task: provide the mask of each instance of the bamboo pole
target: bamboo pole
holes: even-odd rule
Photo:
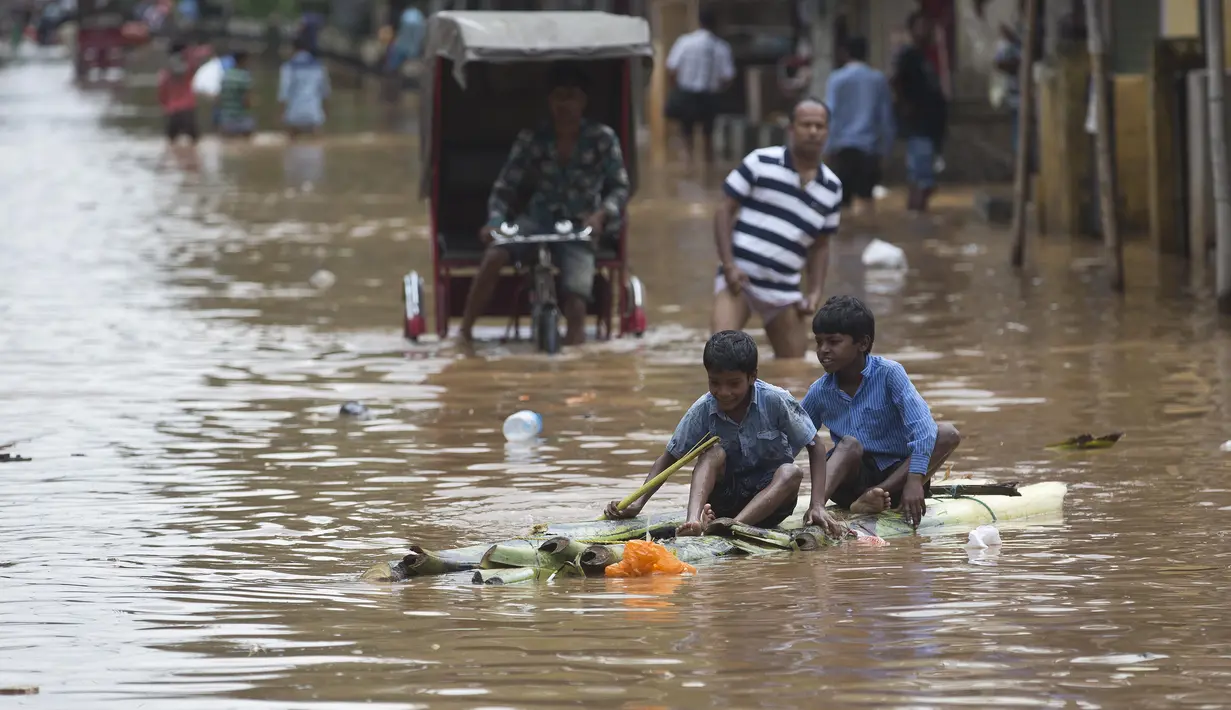
[[[1206,27],[1206,54],[1207,60],[1209,149],[1215,207],[1216,257],[1216,284],[1219,309],[1224,313],[1231,313],[1231,186],[1229,182],[1225,121],[1224,14],[1221,0],[1204,0],[1204,16]]]
[[[1030,156],[1032,152],[1032,121],[1035,91],[1033,74],[1035,39],[1037,31],[1037,0],[1026,0],[1023,21],[1025,29],[1022,46],[1021,59],[1018,72],[1019,98],[1017,134],[1017,146],[1015,162],[1013,242],[1012,263],[1013,267],[1021,267],[1024,262],[1028,204],[1031,198],[1030,189]]]
[[[1097,126],[1096,147],[1098,195],[1104,243],[1111,287],[1116,292],[1124,292],[1123,257],[1117,222],[1110,128],[1111,124],[1110,105],[1107,89],[1106,54],[1104,35],[1105,0],[1086,0],[1087,29]]]
[[[672,475],[698,457],[713,445],[719,442],[719,437],[711,436],[697,444],[693,449],[653,478],[647,481],[640,487],[617,504],[617,509],[622,511],[649,491],[662,485]]]

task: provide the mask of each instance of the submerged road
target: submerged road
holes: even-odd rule
[[[410,348],[398,337],[399,276],[428,258],[425,210],[415,197],[415,143],[357,95],[345,106],[353,120],[318,143],[289,146],[265,136],[253,146],[202,144],[197,170],[165,154],[148,89],[81,91],[70,85],[68,64],[28,62],[0,67],[0,239],[7,267],[0,284],[0,438],[32,462],[0,464],[0,687],[38,686],[40,694],[3,701],[30,708],[665,707],[869,707],[1222,707],[1231,688],[1230,459],[1218,449],[1231,434],[1231,341],[1173,264],[1154,265],[1143,248],[1128,252],[1130,292],[1121,304],[1103,294],[1093,246],[1045,243],[1025,279],[1008,272],[1005,239],[951,212],[939,227],[888,220],[882,234],[905,247],[912,268],[900,279],[863,271],[857,256],[868,235],[850,228],[841,239],[829,290],[864,296],[879,316],[876,352],[902,360],[937,414],[965,434],[953,471],[1028,482],[1058,480],[1072,485],[1063,518],[1002,527],[1002,550],[969,555],[957,535],[896,540],[889,546],[704,565],[695,579],[563,580],[543,586],[476,588],[426,580],[390,587],[355,581],[371,562],[399,556],[411,540],[436,549],[511,536],[535,522],[584,518],[638,483],[685,407],[706,388],[700,364],[713,262],[708,226],[716,176],[697,181],[677,169],[646,175],[634,212],[633,264],[649,290],[651,331],[644,340],[592,344],[553,360],[488,341],[470,355],[438,342]],[[547,441],[530,449],[506,446],[498,429],[504,416],[526,406],[544,414]],[[1099,454],[1052,454],[1041,446],[1080,433],[1128,432],[1115,448]],[[761,377],[801,393],[820,372],[815,362],[764,362]],[[364,400],[377,416],[357,423],[334,416],[343,400]],[[686,481],[667,486],[653,505],[681,505]]]

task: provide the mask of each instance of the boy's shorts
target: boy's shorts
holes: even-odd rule
[[[738,477],[726,477],[718,482],[707,501],[716,517],[721,518],[733,518],[739,514],[757,494],[769,486],[777,467],[767,473]],[[757,527],[766,528],[776,527],[793,513],[797,503],[798,495],[791,497],[763,520],[751,524]]]
[[[883,483],[904,463],[906,459],[895,460],[883,468],[879,467],[873,454],[865,452],[861,458],[859,470],[854,476],[846,478],[835,491],[831,500],[842,508],[847,509],[866,491]],[[892,503],[896,507],[900,501],[900,491],[892,497]],[[924,483],[925,492],[930,491],[930,479]],[[829,449],[826,455],[827,461],[836,447]]]
[[[197,125],[195,109],[188,109],[169,114],[165,118],[165,133],[168,140],[174,141],[181,135],[186,136],[194,142],[198,140],[199,134]]]

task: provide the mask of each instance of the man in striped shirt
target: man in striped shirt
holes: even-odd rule
[[[877,513],[897,505],[910,525],[917,526],[926,509],[924,498],[932,475],[958,446],[962,438],[953,425],[935,422],[928,407],[898,362],[870,354],[875,334],[874,316],[862,302],[848,295],[831,297],[816,314],[813,324],[818,359],[827,373],[812,385],[801,404],[815,425],[827,427],[836,446],[829,452],[826,481],[826,498],[856,513]]]
[[[715,217],[715,238],[721,266],[716,280],[712,332],[743,329],[754,311],[760,316],[777,358],[802,358],[807,348],[805,323],[820,304],[828,262],[829,236],[838,230],[842,183],[821,161],[821,153],[827,141],[830,110],[823,102],[807,98],[792,109],[787,145],[753,150],[725,180],[723,200]],[[801,290],[805,267],[809,276],[807,296]]]

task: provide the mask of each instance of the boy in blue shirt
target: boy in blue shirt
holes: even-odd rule
[[[793,513],[804,472],[793,462],[801,449],[808,448],[813,493],[804,523],[819,525],[837,537],[842,527],[825,511],[826,491],[824,444],[814,424],[789,392],[757,379],[758,351],[754,340],[744,332],[728,330],[715,333],[704,346],[703,363],[708,373],[709,393],[697,400],[680,421],[663,454],[657,459],[646,480],[656,476],[713,434],[721,440],[698,458],[692,477],[686,522],[677,531],[678,536],[701,535],[715,518],[726,518],[761,527],[775,527]],[[655,491],[655,487],[623,511],[617,510],[618,501],[610,501],[604,512],[608,519],[636,517]]]
[[[962,441],[954,425],[936,422],[900,363],[870,354],[876,332],[873,314],[860,300],[850,296],[836,296],[829,299],[815,315],[813,325],[818,359],[827,373],[813,384],[801,404],[816,426],[827,425],[835,446],[829,453],[826,497],[856,513],[878,513],[898,505],[909,524],[917,526],[926,509],[924,500],[931,477]]]

